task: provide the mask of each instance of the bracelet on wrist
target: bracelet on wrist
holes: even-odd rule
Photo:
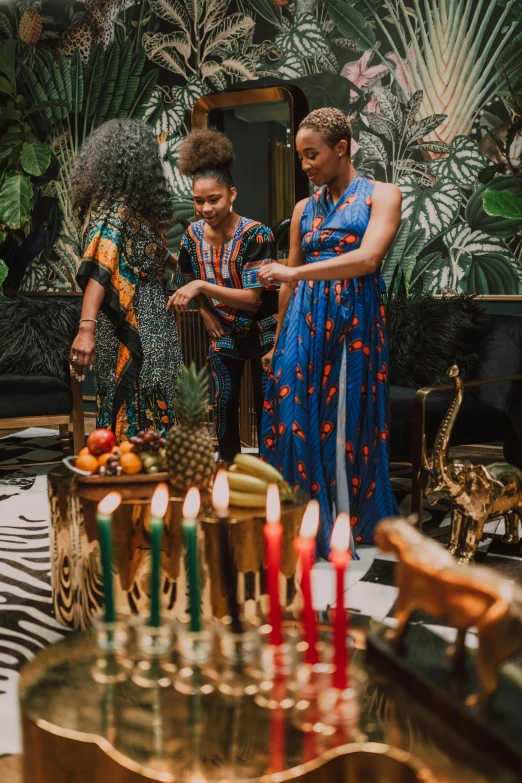
[[[79,320],[80,325],[82,322],[91,322],[95,324],[97,324],[97,319],[87,318],[83,318]]]

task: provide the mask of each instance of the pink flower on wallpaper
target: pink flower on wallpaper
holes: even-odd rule
[[[394,65],[394,69],[398,80],[405,89],[410,92],[410,86],[413,80],[411,67],[409,61],[406,59],[402,60],[397,57],[394,53],[390,52],[385,55],[387,59],[391,61]],[[409,53],[410,57],[416,68],[416,59],[413,47],[409,47]]]
[[[373,50],[369,49],[363,54],[359,60],[350,62],[345,64],[341,71],[341,76],[345,77],[356,86],[360,88],[366,87],[370,82],[376,79],[379,75],[388,71],[387,67],[383,65],[367,66],[373,54]],[[358,94],[352,90],[350,95],[354,98],[358,98]]]
[[[380,113],[380,109],[374,98],[373,93],[370,100],[367,104],[365,108],[366,112],[369,113],[376,113],[376,114]]]

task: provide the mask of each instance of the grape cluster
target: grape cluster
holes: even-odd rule
[[[165,462],[165,452],[166,440],[159,432],[152,430],[140,431],[137,435],[130,438],[130,442],[133,446],[133,450],[138,454],[142,460],[144,469],[147,474],[153,474],[158,472],[164,468]]]
[[[120,476],[122,473],[122,468],[120,464],[120,460],[122,452],[119,450],[114,450],[107,459],[105,466],[99,468],[98,472],[100,475],[113,476]]]

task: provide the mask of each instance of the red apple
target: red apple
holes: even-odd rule
[[[103,453],[110,452],[114,447],[116,442],[114,433],[106,429],[97,429],[90,434],[87,440],[87,447],[92,455],[98,456]]]

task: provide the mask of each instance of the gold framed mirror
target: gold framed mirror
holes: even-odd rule
[[[218,93],[201,97],[196,103],[192,112],[192,127],[215,127],[224,132],[233,143],[236,157],[232,172],[234,183],[238,190],[237,207],[239,213],[273,227],[282,220],[291,216],[296,201],[308,195],[308,184],[296,157],[295,146],[295,134],[297,126],[306,112],[306,100],[293,87],[272,86]]]

